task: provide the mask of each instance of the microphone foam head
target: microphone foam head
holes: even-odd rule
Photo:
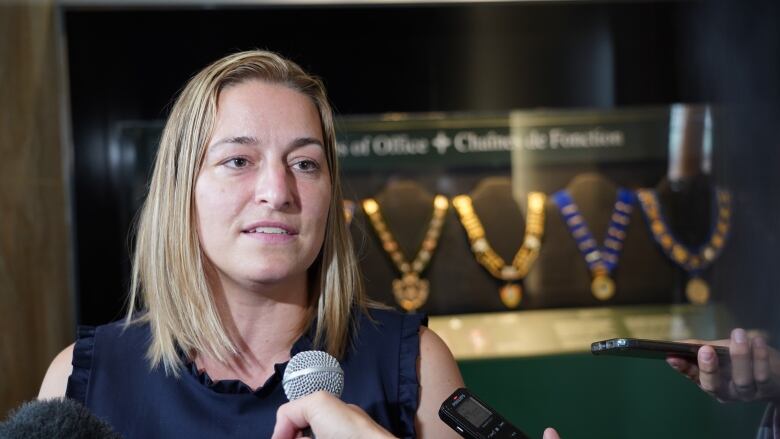
[[[303,351],[292,357],[285,370],[283,378],[283,388],[288,399],[292,401],[318,391],[325,390],[340,398],[344,384],[344,374],[337,360],[328,353],[321,351]]]
[[[71,399],[51,399],[47,400],[37,400],[26,403],[11,412],[7,420],[0,424],[0,438],[7,439],[48,439],[52,438],[73,439],[121,439],[120,435],[114,431],[106,422],[96,417],[85,407]]]

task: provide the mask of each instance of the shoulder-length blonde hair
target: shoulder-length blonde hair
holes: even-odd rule
[[[238,351],[228,334],[219,314],[205,274],[205,260],[197,233],[193,193],[196,180],[215,122],[219,94],[226,87],[255,79],[286,86],[311,98],[319,113],[332,190],[324,242],[318,257],[309,270],[309,315],[300,332],[307,330],[316,315],[315,342],[337,357],[342,356],[347,345],[353,307],[365,307],[365,300],[351,239],[345,219],[336,150],[333,116],[322,82],[304,71],[296,64],[274,53],[263,51],[248,51],[231,55],[217,61],[202,70],[189,81],[175,102],[162,134],[148,194],[139,217],[133,261],[130,302],[126,322],[140,321],[149,322],[152,336],[147,355],[152,367],[163,364],[166,372],[178,375],[182,363],[177,349],[187,354],[199,352],[223,361]]]

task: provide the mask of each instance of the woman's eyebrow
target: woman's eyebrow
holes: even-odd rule
[[[255,137],[251,136],[231,136],[220,139],[208,146],[208,151],[212,152],[219,147],[225,145],[249,145],[254,146],[260,144],[259,140]],[[309,145],[316,145],[320,147],[324,150],[323,142],[319,139],[314,137],[299,137],[290,142],[287,148],[289,150],[294,150]]]
[[[296,149],[304,146],[313,144],[319,146],[324,149],[324,146],[321,140],[313,137],[302,137],[296,139],[289,144],[289,149]]]
[[[219,140],[211,144],[209,147],[214,147],[223,144],[232,144],[251,145],[255,145],[259,143],[257,138],[250,136],[231,136]]]

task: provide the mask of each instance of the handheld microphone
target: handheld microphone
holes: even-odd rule
[[[52,438],[73,439],[121,439],[120,435],[114,431],[106,422],[96,417],[84,406],[70,399],[57,399],[30,401],[13,410],[5,421],[0,424],[0,438],[7,439],[48,439]]]
[[[327,391],[340,399],[344,384],[344,373],[337,360],[329,354],[323,351],[302,351],[291,358],[285,370],[282,383],[285,394],[290,402],[318,391]],[[304,435],[314,439],[314,435],[309,427],[303,431]]]

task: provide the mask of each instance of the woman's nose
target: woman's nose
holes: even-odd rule
[[[259,204],[265,204],[275,210],[283,210],[288,208],[294,204],[295,196],[294,186],[295,188],[294,177],[285,164],[273,163],[266,162],[260,167],[255,189],[255,202]]]

